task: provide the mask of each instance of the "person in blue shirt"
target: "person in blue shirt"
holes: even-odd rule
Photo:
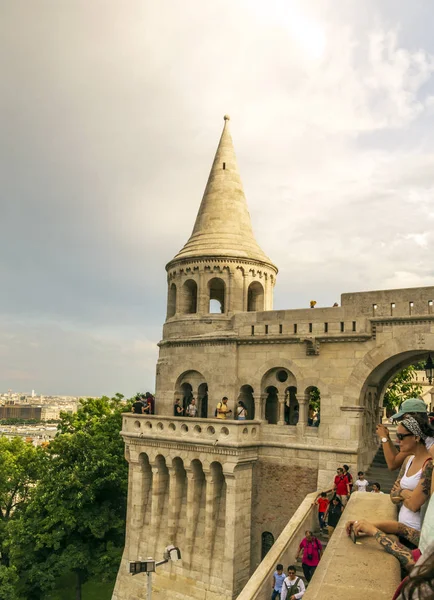
[[[276,570],[273,575],[273,590],[271,600],[280,599],[283,582],[285,578],[285,574],[283,572],[283,564],[279,564],[276,566]]]

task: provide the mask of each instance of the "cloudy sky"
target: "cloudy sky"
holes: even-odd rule
[[[154,372],[166,301],[165,266],[190,235],[226,113],[231,114],[231,128],[257,240],[280,269],[275,292],[275,308],[307,307],[310,298],[329,306],[344,292],[434,284],[432,253],[434,214],[434,31],[431,0],[371,0],[338,2],[334,0],[128,0],[0,0],[0,292],[0,390],[35,391],[47,394],[131,394],[154,387]]]

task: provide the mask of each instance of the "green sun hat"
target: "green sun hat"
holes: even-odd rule
[[[424,401],[420,398],[411,398],[402,402],[399,412],[398,412],[391,417],[392,420],[398,420],[402,418],[405,414],[410,413],[427,413],[427,406]]]

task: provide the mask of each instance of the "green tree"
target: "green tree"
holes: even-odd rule
[[[389,384],[385,393],[383,403],[389,413],[392,414],[395,410],[403,401],[409,398],[419,396],[422,392],[422,387],[415,379],[415,373],[417,369],[414,365],[410,365],[399,372],[392,380]]]
[[[73,571],[76,579],[76,599],[81,599],[81,586],[88,578],[96,575],[102,580],[113,578],[116,574],[124,544],[128,467],[124,457],[123,441],[120,435],[122,422],[121,413],[127,409],[120,397],[82,400],[77,413],[73,415],[62,413],[58,436],[47,447],[48,465],[30,502],[12,529],[11,558],[20,575],[18,586],[19,593],[29,600],[38,600],[44,598],[62,573]]]

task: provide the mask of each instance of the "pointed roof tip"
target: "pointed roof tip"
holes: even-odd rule
[[[181,259],[189,259],[207,256],[230,257],[248,260],[255,260],[268,265],[277,272],[277,268],[259,246],[255,239],[245,196],[238,168],[232,140],[228,125],[229,115],[225,114],[223,129],[191,236],[185,245],[168,264],[166,268],[175,261]]]

